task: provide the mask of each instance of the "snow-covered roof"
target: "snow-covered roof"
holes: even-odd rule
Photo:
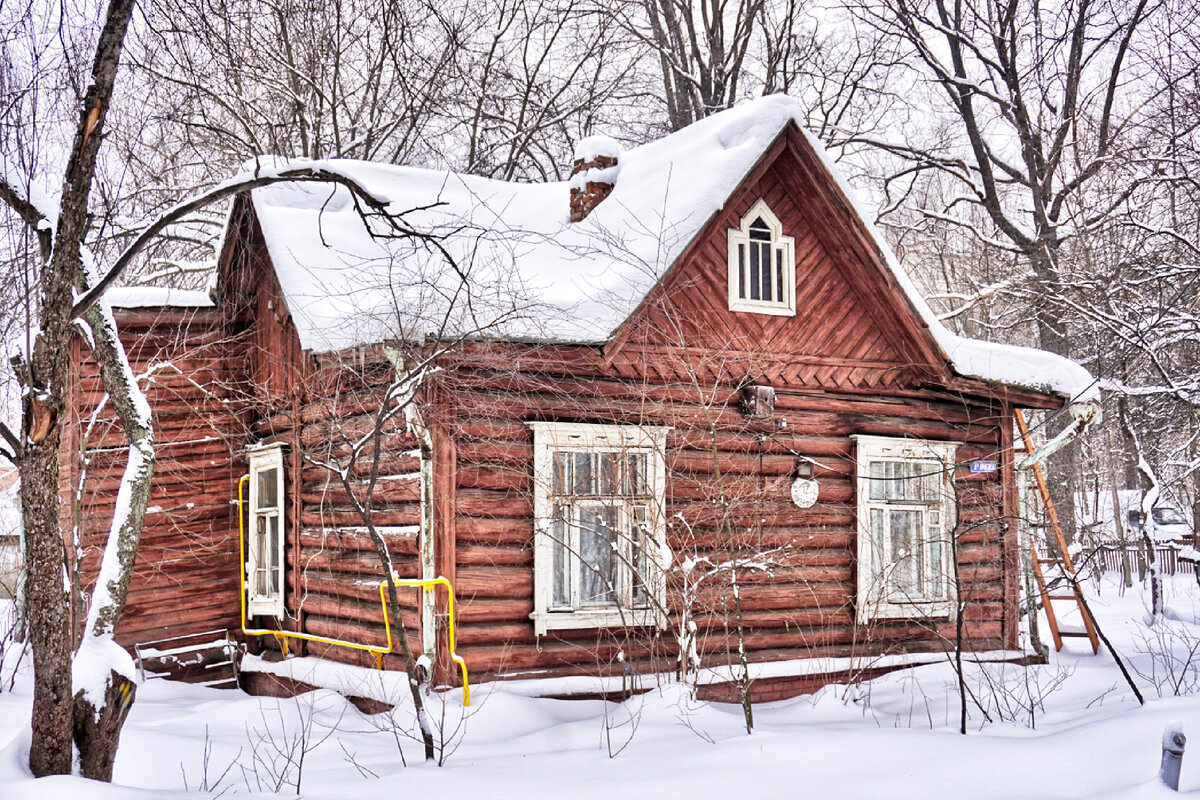
[[[213,307],[214,303],[208,292],[197,290],[186,290],[167,287],[145,286],[126,286],[109,289],[104,295],[104,299],[113,307],[130,309],[136,308],[175,307],[199,308]]]
[[[390,231],[380,220],[364,223],[347,188],[308,183],[276,184],[253,191],[253,203],[276,272],[304,348],[321,352],[394,337],[439,332],[567,342],[605,342],[727,200],[785,126],[794,121],[860,218],[915,309],[957,374],[1086,399],[1097,396],[1091,374],[1063,357],[1030,349],[962,339],[941,324],[858,205],[855,196],[815,138],[803,130],[801,108],[790,98],[775,94],[717,114],[662,139],[622,152],[615,189],[583,222],[568,221],[568,183],[518,184],[441,171],[346,161],[308,163],[352,177],[376,197],[383,197],[408,228],[437,237],[437,243],[382,237]],[[453,293],[461,284],[446,257],[469,277],[470,303]]]
[[[619,326],[727,198],[788,121],[796,117],[797,107],[785,97],[770,97],[715,116],[655,142],[621,152],[617,186],[585,220],[572,224],[568,218],[569,183],[521,184],[437,171],[363,163],[335,162],[334,169],[351,174],[370,191],[388,197],[392,211],[405,212],[404,221],[412,229],[442,237],[440,242],[459,266],[470,271],[476,287],[491,287],[485,311],[463,327],[478,326],[495,335],[560,341],[603,342]],[[303,346],[320,352],[396,335],[396,278],[451,279],[439,254],[415,243],[374,241],[353,207],[349,191],[318,185],[282,184],[254,190],[254,206]],[[494,326],[489,325],[515,304],[519,311]],[[405,296],[405,310],[430,307]]]

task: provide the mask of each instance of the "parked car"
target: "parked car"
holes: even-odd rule
[[[1155,542],[1173,542],[1184,545],[1193,545],[1195,531],[1182,513],[1175,507],[1168,505],[1162,505],[1155,508],[1151,511],[1154,524],[1152,534]],[[1131,530],[1140,534],[1144,520],[1142,511],[1138,509],[1131,509],[1128,513],[1128,523]]]

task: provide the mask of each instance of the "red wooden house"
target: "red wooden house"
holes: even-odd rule
[[[583,141],[571,184],[513,184],[425,170],[346,162],[327,163],[390,201],[396,218],[363,217],[344,188],[279,184],[238,198],[232,210],[213,294],[117,289],[112,296],[123,338],[155,412],[160,465],[120,639],[125,645],[215,629],[239,630],[243,600],[254,626],[377,645],[385,639],[377,588],[384,573],[367,526],[382,534],[401,577],[446,577],[456,592],[457,647],[476,677],[674,670],[681,647],[702,663],[726,663],[742,639],[752,661],[945,652],[962,615],[967,646],[984,651],[1019,647],[1019,559],[1012,432],[1013,408],[1051,409],[1096,398],[1085,369],[1038,351],[963,340],[945,331],[852,201],[852,196],[785,98],[770,96],[625,153],[603,138]],[[81,341],[73,448],[84,448],[81,509],[85,547],[104,531],[87,520],[112,504],[123,451],[94,409],[102,391]],[[410,590],[405,621],[413,647],[430,655],[440,681],[454,681],[445,634],[445,597]],[[238,550],[238,483],[248,473],[246,564]],[[371,663],[363,651],[309,642],[310,655]],[[82,569],[93,569],[99,553],[86,549]]]

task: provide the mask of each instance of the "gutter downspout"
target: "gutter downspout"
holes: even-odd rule
[[[424,422],[415,402],[410,402],[405,409],[407,425],[418,440],[420,455],[420,492],[421,524],[419,550],[422,579],[433,580],[436,576],[434,534],[433,495],[433,440],[429,429]],[[421,634],[423,655],[431,662],[427,667],[431,670],[436,657],[436,609],[433,591],[426,590],[422,592],[421,613]]]
[[[1018,499],[1018,533],[1027,602],[1027,613],[1031,646],[1045,662],[1049,656],[1049,646],[1041,642],[1037,626],[1036,592],[1033,583],[1033,571],[1030,527],[1025,522],[1025,513],[1028,506],[1028,478],[1030,470],[1082,434],[1088,426],[1099,422],[1102,416],[1102,410],[1098,401],[1089,400],[1070,404],[1067,409],[1073,418],[1072,422],[1054,438],[1027,456],[1015,467]]]
[[[433,510],[433,445],[432,436],[420,417],[419,412],[414,407],[408,422],[419,440],[420,456],[421,530],[420,554],[422,577],[427,580],[437,577],[435,563],[435,528]],[[436,657],[436,607],[432,591],[424,591],[422,597],[421,617],[422,625],[422,652],[432,663]]]
[[[435,553],[435,531],[433,487],[433,437],[421,414],[417,401],[418,390],[430,373],[425,368],[410,374],[402,351],[385,346],[382,351],[392,366],[397,379],[406,374],[412,381],[411,393],[403,402],[403,411],[407,428],[417,438],[420,462],[420,530],[418,547],[422,580],[429,582],[437,580]],[[417,660],[422,661],[431,678],[437,654],[436,601],[432,584],[423,588],[420,608],[422,657]]]

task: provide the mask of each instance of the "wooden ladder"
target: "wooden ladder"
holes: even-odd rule
[[[1037,462],[1032,469],[1053,535],[1053,547],[1049,547],[1052,557],[1046,557],[1040,555],[1034,537],[1030,535],[1031,559],[1034,574],[1056,650],[1061,651],[1063,647],[1063,637],[1088,638],[1094,654],[1099,652],[1099,637],[1081,593],[1081,589],[1076,578],[1076,570],[1071,559],[1041,465]],[[1060,629],[1052,601],[1071,601],[1077,605],[1085,630],[1064,630]],[[1035,451],[1024,416],[1020,409],[1014,409],[1014,413],[1027,455]],[[1044,565],[1056,568],[1060,574],[1048,581],[1043,570]],[[1053,557],[1055,549],[1058,557]]]

